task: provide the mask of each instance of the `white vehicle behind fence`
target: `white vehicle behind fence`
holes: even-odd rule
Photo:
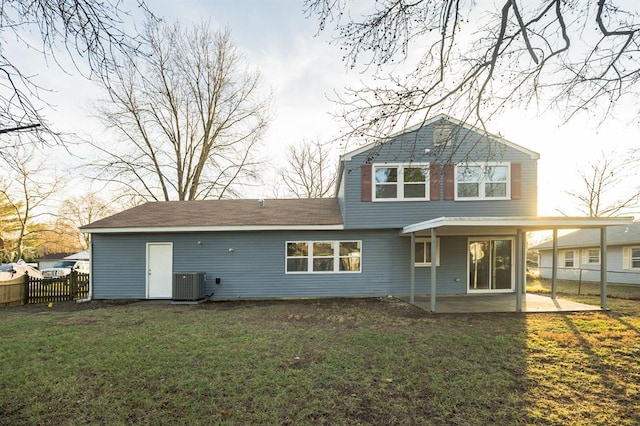
[[[25,262],[21,260],[15,263],[4,264],[0,265],[0,281],[7,281],[26,275],[28,275],[34,278],[42,278],[41,272],[35,268],[25,263]]]
[[[82,273],[88,274],[90,269],[89,265],[89,261],[83,260],[62,260],[55,263],[53,267],[44,269],[41,271],[44,279],[52,279],[57,278],[64,277],[70,274],[72,270]]]

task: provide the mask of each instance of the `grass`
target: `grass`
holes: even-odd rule
[[[146,304],[89,304],[81,309],[66,302],[47,307],[2,308],[0,322],[0,424],[253,424],[434,424],[438,425],[533,424],[605,424],[632,425],[640,423],[640,301],[624,300],[620,310],[611,313],[431,315],[396,300],[387,298],[215,303],[193,306]]]

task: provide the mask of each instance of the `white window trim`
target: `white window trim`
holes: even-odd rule
[[[474,201],[511,200],[511,162],[485,162],[483,163],[466,163],[456,164],[454,170],[454,200],[459,201]],[[485,197],[484,174],[484,168],[493,166],[507,166],[506,195],[503,197]],[[481,176],[479,182],[479,197],[458,197],[458,186],[457,171],[459,167],[481,167],[482,169]]]
[[[440,239],[438,236],[436,239],[436,267],[440,266]],[[432,263],[430,262],[415,262],[414,258],[414,267],[431,267]],[[417,237],[415,239],[415,243],[430,243],[432,238]]]
[[[381,163],[373,164],[372,169],[372,183],[371,187],[372,193],[372,201],[377,202],[418,201],[428,201],[430,198],[430,163],[424,163]],[[377,184],[375,178],[376,169],[383,168],[392,168],[394,167],[398,168],[398,182],[396,182],[397,190],[397,198],[376,198],[376,188]],[[427,172],[425,178],[425,197],[416,197],[404,198],[404,168],[426,168]]]
[[[639,271],[640,269],[640,268],[636,267],[635,268],[631,265],[633,265],[633,260],[632,253],[634,249],[636,249],[640,250],[640,246],[629,246],[627,247],[623,247],[623,269],[628,270]]]
[[[579,264],[580,262],[578,252],[577,250],[561,250],[558,255],[560,259],[559,260],[558,264],[560,268],[567,269],[575,269],[579,268]],[[573,266],[565,266],[566,264],[566,260],[565,255],[568,251],[573,253]]]
[[[290,240],[285,242],[284,270],[286,274],[358,274],[362,272],[363,266],[363,249],[362,240],[351,239],[337,240],[332,240],[320,239],[318,240]],[[333,271],[313,271],[313,243],[332,242],[334,253],[332,257],[334,267]],[[360,252],[360,269],[357,271],[341,271],[339,267],[340,265],[340,259],[345,258],[350,256],[340,256],[340,250],[339,252],[340,243],[344,243],[347,242],[356,242],[359,244]],[[289,243],[306,243],[308,251],[307,256],[287,256],[287,248]],[[287,271],[287,259],[307,259],[307,271]]]
[[[600,265],[601,261],[601,256],[600,249],[598,248],[588,248],[583,250],[582,257],[582,264],[587,265]],[[591,251],[593,250],[597,251],[598,255],[598,259],[597,262],[590,262],[589,250],[590,251]]]

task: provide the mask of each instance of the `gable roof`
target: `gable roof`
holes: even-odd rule
[[[600,229],[582,229],[563,236],[559,237],[557,243],[559,248],[575,248],[598,247],[600,244]],[[640,222],[636,222],[626,225],[607,227],[607,246],[620,245],[640,244]],[[551,240],[531,248],[540,250],[553,249],[553,244]]]
[[[95,233],[150,232],[226,231],[239,230],[322,229],[343,229],[343,222],[337,198],[320,198],[318,199],[282,199],[264,200],[261,208],[258,200],[252,199],[175,201],[165,202],[150,202],[116,214],[89,224],[80,229],[84,232]]]
[[[473,126],[445,114],[438,114],[433,118],[409,127],[386,137],[382,144],[401,135],[413,132],[422,128],[442,121],[446,121],[467,130],[482,134],[492,139],[509,147],[522,152],[533,159],[539,159],[541,154],[514,143],[498,135],[492,134],[487,132],[483,129]],[[373,142],[346,153],[341,156],[341,160],[348,161],[353,157],[369,150],[380,144],[380,142]]]

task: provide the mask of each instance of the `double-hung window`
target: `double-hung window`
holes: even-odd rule
[[[584,251],[585,256],[583,261],[585,264],[592,265],[599,265],[600,263],[600,249],[596,248],[591,248],[593,249],[588,249]]]
[[[404,200],[427,200],[429,195],[429,168],[428,164],[415,164],[382,164],[373,166],[374,185],[373,192],[373,199],[379,201]]]
[[[415,243],[415,259],[414,257],[415,266],[420,267],[428,267],[432,265],[431,252],[431,238],[416,238]],[[439,266],[440,262],[439,241],[439,237],[436,240],[436,266]]]
[[[623,269],[640,269],[640,247],[623,247]]]
[[[474,164],[457,165],[455,173],[455,200],[499,199],[508,199],[510,196],[510,164],[492,163]]]
[[[576,268],[578,265],[578,260],[574,250],[567,250],[562,252],[561,251],[562,266],[565,268]]]
[[[336,273],[361,272],[361,241],[291,241],[286,243],[286,262],[285,269],[286,273]]]

